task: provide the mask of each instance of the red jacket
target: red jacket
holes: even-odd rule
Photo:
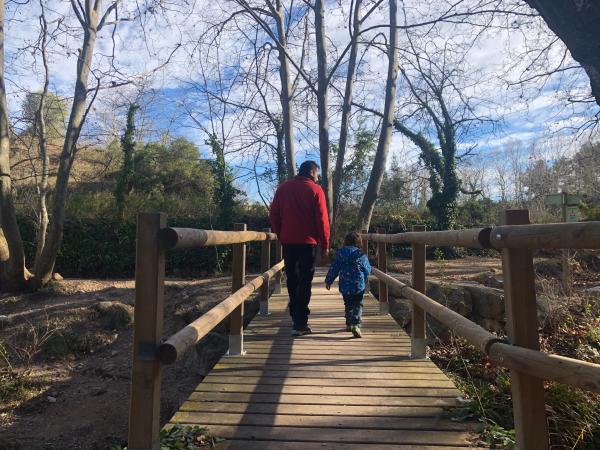
[[[311,179],[303,176],[296,176],[295,178],[287,181],[278,187],[271,205],[270,214],[270,220],[272,228],[283,244],[321,244],[323,249],[329,249],[330,233],[330,227],[324,193],[321,187]]]

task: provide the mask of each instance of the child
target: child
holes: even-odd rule
[[[330,290],[331,285],[339,273],[340,278],[339,283],[339,289],[343,297],[345,306],[345,315],[347,330],[352,332],[354,336],[358,338],[362,337],[360,328],[364,294],[366,285],[371,269],[368,259],[360,250],[361,242],[360,236],[357,233],[353,232],[346,235],[344,242],[344,247],[338,250],[325,279],[326,289]]]

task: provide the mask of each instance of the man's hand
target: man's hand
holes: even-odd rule
[[[325,286],[328,291],[331,289],[331,285],[330,284],[326,284],[326,286]]]
[[[330,259],[329,254],[329,250],[327,249],[321,249],[321,261],[324,263],[329,263]]]

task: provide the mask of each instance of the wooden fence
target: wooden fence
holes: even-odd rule
[[[387,312],[388,290],[401,297],[412,301],[412,334],[411,355],[415,358],[424,358],[426,353],[426,313],[431,315],[486,354],[495,364],[510,369],[511,385],[517,448],[542,450],[549,449],[548,429],[545,411],[544,380],[551,380],[600,393],[600,365],[546,353],[540,351],[532,249],[600,248],[600,222],[567,223],[536,225],[529,224],[529,210],[508,210],[503,213],[502,225],[492,228],[428,232],[421,226],[415,226],[411,232],[387,235],[381,230],[373,235],[363,231],[363,248],[368,250],[368,240],[377,243],[377,266],[372,272],[379,280],[381,312]],[[506,317],[508,340],[502,339],[425,295],[425,245],[487,248],[501,250],[502,256]],[[412,246],[412,286],[408,286],[387,274],[386,247],[388,243],[406,243]]]
[[[260,288],[260,314],[267,314],[271,279],[275,280],[274,292],[280,292],[283,264],[281,246],[277,240],[277,236],[268,229],[262,232],[246,231],[246,224],[234,224],[234,231],[219,231],[166,227],[166,215],[159,213],[148,213],[138,215],[137,229],[135,287],[135,305],[132,372],[128,442],[128,449],[159,449],[161,365],[174,362],[225,319],[229,318],[229,355],[243,355],[243,327],[244,301]],[[232,294],[199,318],[162,343],[164,300],[165,252],[172,249],[197,247],[233,244]],[[261,268],[262,274],[246,283],[246,243],[261,241]],[[276,241],[275,252],[277,263],[270,267],[271,241]]]

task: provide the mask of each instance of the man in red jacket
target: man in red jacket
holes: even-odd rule
[[[316,244],[321,243],[321,252],[324,257],[329,252],[330,228],[324,193],[321,187],[317,184],[320,166],[314,161],[304,161],[300,167],[298,175],[279,186],[275,194],[270,211],[270,222],[283,247],[288,292],[290,297],[289,308],[293,323],[292,335],[297,336],[311,333],[308,320],[312,281],[315,269]]]

